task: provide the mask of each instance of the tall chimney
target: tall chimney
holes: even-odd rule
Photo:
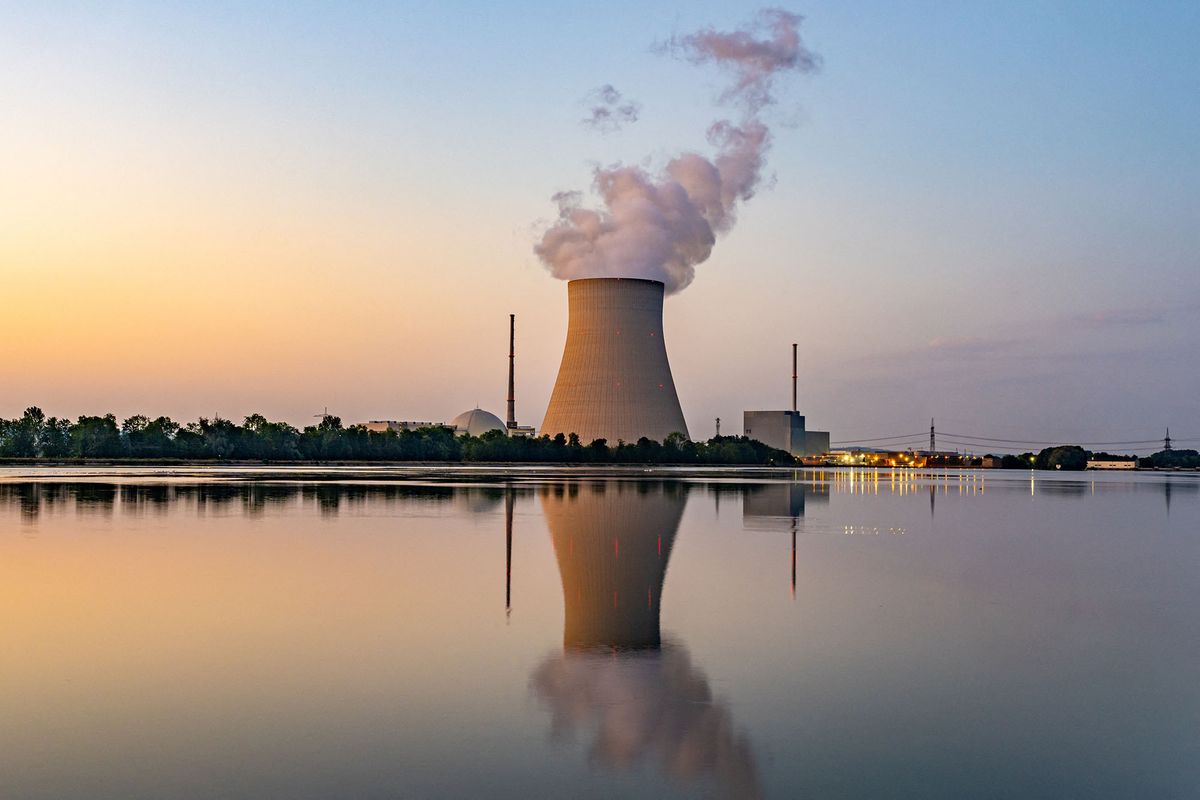
[[[510,430],[516,426],[515,409],[515,392],[514,369],[515,347],[515,314],[510,314],[510,341],[508,383],[507,412],[507,426]]]
[[[611,447],[621,440],[634,444],[641,436],[660,442],[673,432],[688,433],[670,369],[663,337],[663,312],[664,284],[658,281],[624,278],[587,278],[568,282],[568,331],[562,361],[540,433],[550,436],[576,434],[584,445],[603,437]]]
[[[797,343],[793,343],[792,374],[792,412],[798,411],[797,398]]]

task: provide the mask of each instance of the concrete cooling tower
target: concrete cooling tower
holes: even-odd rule
[[[624,278],[575,279],[568,283],[569,319],[565,350],[547,411],[539,433],[549,435],[576,433],[585,445],[596,439],[606,439],[610,446],[621,440],[632,443],[643,437],[659,441],[676,432],[688,435],[667,357],[662,324],[664,284],[658,281]]]

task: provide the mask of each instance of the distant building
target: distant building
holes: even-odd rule
[[[476,408],[461,413],[449,422],[414,421],[374,420],[361,424],[367,431],[381,433],[388,431],[399,432],[435,427],[445,427],[453,429],[456,434],[478,436],[492,430],[497,430],[517,436],[533,434],[533,429],[526,426],[519,426],[510,432],[503,421],[495,415],[480,408]]]
[[[537,436],[536,428],[532,426],[514,424],[508,426],[508,432],[511,437],[520,438],[533,438]]]
[[[382,433],[389,431],[399,432],[406,430],[415,430],[421,428],[425,428],[446,426],[446,423],[438,422],[414,421],[374,420],[362,424],[363,427],[370,432]]]
[[[818,431],[805,429],[805,451],[804,455],[810,457],[823,455],[829,452],[830,448],[830,432],[826,431]]]
[[[460,414],[451,421],[450,426],[454,428],[456,433],[462,435],[480,436],[485,433],[495,430],[508,434],[504,421],[497,416],[479,408],[474,408]]]
[[[1086,468],[1090,470],[1129,470],[1136,469],[1137,465],[1137,460],[1095,460],[1089,459]]]
[[[987,469],[997,469],[1002,468],[1003,456],[989,455],[982,456],[981,461],[981,467]]]
[[[743,430],[745,436],[799,457],[818,456],[828,452],[830,443],[830,433],[825,431],[807,431],[805,427],[805,417],[796,411],[745,411],[743,417]]]

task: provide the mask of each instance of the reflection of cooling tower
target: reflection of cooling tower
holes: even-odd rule
[[[612,647],[621,648],[656,648],[660,646],[659,616],[662,587],[671,550],[686,501],[686,495],[654,487],[649,494],[617,483],[584,488],[576,495],[543,495],[543,507],[559,566],[564,598],[564,646],[568,648]]]
[[[565,605],[564,652],[548,656],[531,675],[531,686],[552,712],[554,733],[565,737],[577,733],[590,738],[589,755],[595,762],[612,769],[633,770],[649,762],[693,794],[696,782],[711,781],[718,797],[761,798],[762,789],[751,743],[737,728],[728,705],[713,694],[707,677],[692,661],[681,643],[661,643],[659,621],[661,593],[671,550],[686,502],[685,487],[675,485],[621,484],[615,482],[543,494],[543,507],[559,566]]]
[[[664,285],[657,281],[623,278],[576,279],[568,283],[569,319],[564,355],[540,433],[551,435],[576,433],[584,445],[602,437],[614,446],[618,441],[635,442],[643,436],[658,441],[675,432],[688,434],[666,354],[662,323]]]

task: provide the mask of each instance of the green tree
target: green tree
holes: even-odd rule
[[[115,416],[111,413],[102,417],[96,416],[80,416],[71,429],[71,454],[78,457],[91,458],[113,458],[122,456],[124,451]]]
[[[1035,468],[1043,470],[1086,470],[1088,460],[1087,453],[1082,447],[1072,445],[1046,448],[1039,452],[1035,461]]]
[[[42,429],[38,443],[38,450],[43,457],[52,458],[60,458],[70,455],[71,437],[71,423],[66,419],[59,419],[55,417],[49,417]]]
[[[38,445],[46,417],[39,407],[28,407],[20,419],[10,421],[6,427],[6,434],[0,445],[2,454],[11,457],[30,458],[38,456]]]

